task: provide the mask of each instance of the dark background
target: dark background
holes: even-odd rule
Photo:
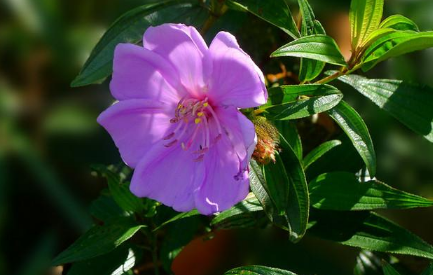
[[[122,13],[145,2],[134,0],[91,1],[87,0],[2,0],[0,4],[0,274],[60,274],[62,268],[48,268],[50,259],[71,243],[92,224],[86,208],[104,186],[104,181],[91,175],[90,165],[96,163],[113,164],[120,163],[120,158],[110,138],[96,122],[96,116],[112,102],[107,81],[102,84],[73,89],[68,86],[77,74],[95,44],[110,24]],[[351,274],[358,250],[307,237],[297,245],[291,245],[283,231],[272,230],[219,232],[212,241],[204,242],[200,238],[185,250],[175,265],[178,274],[218,274],[227,269],[244,264],[265,264],[289,269],[304,274]],[[348,87],[342,86],[347,101],[359,111],[369,127],[377,151],[378,165],[377,178],[397,188],[433,199],[433,145],[409,130]],[[277,47],[289,41],[287,36],[247,14],[230,14],[240,26],[227,28],[238,37],[241,45],[267,74],[280,72],[276,61],[269,61],[268,56]],[[368,74],[376,78],[397,78],[433,86],[433,48],[391,60],[382,64]],[[324,25],[328,33],[336,39],[345,54],[349,54],[350,44],[348,15],[349,1],[332,1],[310,0],[316,15]],[[400,13],[414,20],[423,31],[433,29],[433,0],[410,1],[400,0],[387,0],[385,4],[385,15]],[[413,210],[383,212],[387,216],[433,244],[433,209],[417,209]],[[426,265],[426,261],[406,256],[402,261],[415,273]],[[296,68],[296,60],[284,60],[288,70]],[[203,258],[193,261],[198,254]],[[185,266],[190,270],[184,273]]]

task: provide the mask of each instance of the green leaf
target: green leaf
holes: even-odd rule
[[[379,26],[382,18],[384,1],[382,0],[352,0],[350,8],[349,16],[351,28],[351,32],[352,50],[354,50],[365,41],[369,34],[376,30]]]
[[[298,159],[302,159],[303,155],[303,149],[301,139],[297,129],[296,125],[297,124],[292,121],[274,121],[274,124],[277,128],[279,132],[283,137],[289,144],[295,153],[298,158]]]
[[[139,225],[129,219],[120,219],[101,226],[94,226],[83,235],[68,248],[57,256],[53,261],[51,265],[56,265],[85,260],[108,253],[130,238],[141,228],[145,227],[145,225]]]
[[[323,70],[326,64],[326,63],[317,60],[301,58],[300,65],[299,78],[301,82],[305,82],[313,80],[320,75],[320,74]],[[326,34],[321,24],[317,21],[316,20],[315,33],[313,34]]]
[[[317,34],[321,34],[325,35],[326,33],[323,27],[319,21],[315,20],[315,16],[313,11],[307,0],[298,0],[298,3],[302,17],[301,34],[305,36]],[[326,63],[315,60],[301,58],[299,77],[300,81],[303,82],[310,81],[316,78],[322,71]]]
[[[264,209],[266,214],[272,223],[281,228],[288,231],[290,236],[291,241],[296,242],[300,240],[305,233],[308,220],[309,210],[309,201],[308,188],[303,170],[300,162],[293,150],[285,139],[281,137],[281,151],[278,156],[277,162],[279,161],[284,164],[284,168],[277,166],[286,171],[284,177],[280,176],[272,178],[269,177],[265,179],[264,173],[262,172],[263,168],[254,161],[250,161],[250,183],[252,191]],[[268,189],[268,185],[273,185],[274,190],[279,190],[283,185],[288,192],[288,198],[280,195],[273,197]],[[275,202],[280,199],[286,202],[285,206],[281,201]],[[285,182],[287,176],[288,182]],[[283,204],[284,208],[280,208]]]
[[[287,174],[290,180],[289,197],[286,213],[289,223],[291,229],[290,238],[292,242],[297,242],[303,237],[306,231],[308,222],[310,201],[309,203],[309,197],[308,186],[302,166],[301,162],[287,141],[280,135],[280,142],[281,150],[280,155],[286,169]]]
[[[280,269],[263,266],[255,265],[251,265],[253,266],[245,266],[232,269],[224,273],[224,275],[296,275],[295,273],[288,271]]]
[[[420,275],[432,275],[433,273],[433,262],[432,262]]]
[[[411,20],[408,18],[402,15],[396,14],[398,15],[392,15],[382,21],[379,27],[380,28],[384,29],[385,28],[390,28],[395,30],[408,31],[414,31],[418,32],[419,30],[418,26]]]
[[[297,27],[289,9],[287,5],[283,0],[279,1],[257,0],[227,0],[226,3],[228,7],[234,9],[247,11],[256,16],[279,28],[295,39],[300,36]]]
[[[365,168],[365,164],[349,138],[344,132],[340,132],[340,133],[336,138],[342,142],[342,144],[334,148],[310,165],[306,171],[307,179],[311,180],[322,174],[326,172],[343,171],[349,172],[354,174]]]
[[[428,141],[433,142],[433,88],[408,83],[398,80],[376,79],[368,79],[364,77],[356,75],[341,76],[339,80],[350,85],[378,106],[386,111],[416,133],[423,135]]]
[[[169,224],[182,219],[188,218],[193,216],[202,215],[198,212],[199,211],[195,209],[188,212],[183,212],[176,215],[172,218],[166,221],[161,224],[156,228],[152,231],[157,231],[163,227],[164,227]]]
[[[374,251],[411,255],[433,259],[433,247],[414,234],[394,223],[374,213],[362,211],[353,212],[316,210],[311,212],[309,233],[321,238],[333,241],[346,245]]]
[[[275,154],[276,163],[271,162],[263,167],[262,171],[265,178],[266,185],[264,186],[267,192],[274,204],[276,208],[278,216],[284,216],[286,212],[286,207],[288,203],[289,195],[290,180],[286,172],[285,166],[280,155],[277,151]]]
[[[138,7],[126,13],[116,20],[105,33],[93,50],[83,67],[80,73],[71,84],[72,87],[83,86],[100,82],[112,73],[112,63],[115,46],[120,43],[137,43],[141,41],[144,32],[150,26],[154,26],[169,22],[172,23],[186,23],[192,25],[201,25],[205,18],[205,12],[201,7],[195,4],[185,4],[173,6],[182,2],[188,2],[180,0],[164,0],[156,4],[149,4]]]
[[[291,229],[288,221],[286,215],[279,213],[284,210],[278,209],[274,201],[271,197],[267,188],[267,183],[263,171],[263,167],[257,163],[253,159],[250,162],[250,171],[249,176],[251,189],[254,194],[262,206],[262,207],[270,221],[275,225],[285,230],[289,231],[289,235],[291,233]],[[286,186],[287,190],[289,188]]]
[[[368,47],[381,38],[384,37],[389,34],[392,33],[396,32],[394,29],[390,28],[380,28],[370,33],[369,35],[361,45],[361,46],[363,49],[363,51],[359,53],[361,56],[361,58],[364,53],[364,50],[368,49]]]
[[[223,229],[246,228],[253,227],[260,224],[260,220],[264,217],[263,208],[255,196],[250,197],[237,204],[231,208],[218,214],[211,222],[211,226],[219,229]]]
[[[121,245],[110,253],[84,261],[74,263],[66,275],[96,275],[94,274],[103,275],[121,275],[125,274],[129,270],[138,262],[140,258],[138,250],[125,245]]]
[[[145,211],[144,205],[141,199],[132,194],[129,188],[129,183],[124,183],[119,179],[121,178],[110,170],[105,171],[105,176],[107,179],[109,189],[111,194],[113,198],[120,207],[124,210],[128,212],[132,212],[141,213]]]
[[[163,267],[168,274],[172,274],[171,266],[173,261],[187,244],[193,239],[197,230],[199,225],[199,221],[197,216],[188,219],[184,219],[178,220],[174,223],[170,224],[165,231],[164,237],[160,249],[160,257]]]
[[[339,145],[341,145],[341,141],[337,140],[332,140],[323,143],[311,151],[303,160],[303,165],[305,170],[313,163],[322,156],[332,149]]]
[[[383,269],[384,275],[402,275],[398,272],[388,263],[384,263],[386,264],[383,267]]]
[[[329,110],[337,105],[344,95],[339,90],[332,86],[324,84],[308,84],[304,85],[287,85],[271,88],[268,91],[269,96],[268,105],[263,107],[265,109],[267,119],[284,120],[297,119],[310,116],[314,114],[323,112]]]
[[[366,165],[368,170],[371,177],[374,177],[376,173],[376,157],[372,141],[367,127],[359,114],[349,105],[342,100],[338,105],[329,111],[328,113],[339,125],[351,140],[354,146],[360,155]]]
[[[433,32],[424,32],[402,31],[397,31],[384,36],[379,39],[369,47],[368,47],[363,56],[362,64],[362,70],[367,71],[374,67],[378,63],[390,58],[416,51],[433,47]]]
[[[126,217],[130,215],[130,214],[121,209],[118,205],[109,194],[101,194],[97,199],[92,202],[89,209],[92,216],[95,218],[104,222],[108,222],[112,220],[112,219],[116,219],[120,217]],[[109,193],[106,189],[100,193]]]
[[[386,209],[403,209],[419,207],[428,207],[433,206],[433,201],[427,199],[416,195],[401,191],[376,180],[360,183],[354,174],[345,172],[324,173],[311,181],[309,186],[310,194],[311,206],[318,209],[331,210],[361,210]]]
[[[336,65],[346,66],[346,63],[334,39],[326,35],[312,35],[308,36],[302,37],[287,44],[281,47],[272,53],[270,57],[281,57],[285,56],[298,57],[316,60]]]
[[[354,275],[383,275],[382,270],[382,260],[384,259],[388,261],[392,258],[387,254],[378,252],[374,252],[366,250],[362,250],[359,254],[356,259],[356,264],[354,268]]]

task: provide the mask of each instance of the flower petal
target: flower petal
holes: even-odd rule
[[[263,74],[248,55],[240,49],[235,38],[230,34],[226,32],[219,32],[210,45],[208,54],[206,60],[211,59],[212,66],[205,66],[205,77],[209,79],[209,99],[215,105],[231,105],[240,108],[246,108],[255,107],[266,103],[267,99],[267,92],[265,86]]]
[[[248,119],[239,111],[234,107],[218,107],[214,109],[223,128],[225,133],[229,139],[233,150],[235,151],[238,157],[242,163],[242,168],[246,168],[253,152],[256,144],[255,137],[256,136],[255,131],[254,124]],[[210,124],[214,129],[218,126],[213,126],[214,123],[211,119]]]
[[[244,143],[246,147],[247,151],[247,162],[247,166],[255,149],[255,147],[257,143],[257,137],[254,124],[246,117],[240,112],[238,110],[238,116],[237,114],[239,124],[240,126],[243,137]]]
[[[236,153],[233,149],[230,140],[225,136],[220,139],[209,151],[206,155],[204,160],[205,170],[205,177],[203,183],[199,186],[195,196],[195,201],[196,207],[200,213],[208,215],[216,212],[220,212],[228,209],[246,197],[249,190],[249,180],[247,174],[242,178],[238,178],[240,164],[239,159]]]
[[[189,151],[182,150],[180,146],[175,146],[167,148],[158,143],[147,156],[138,165],[133,175],[130,187],[132,193],[139,197],[148,197],[164,204],[172,207],[177,211],[189,211],[195,208],[194,198],[195,186],[202,184],[204,177],[204,172],[203,163],[194,161],[195,156]]]
[[[144,35],[143,41],[144,47],[158,54],[170,62],[176,69],[180,77],[182,83],[192,95],[196,95],[204,87],[203,68],[203,57],[208,50],[204,40],[194,27],[188,27],[182,24],[165,24],[155,27],[149,27]]]
[[[153,145],[164,137],[171,125],[170,120],[173,115],[171,111],[165,104],[156,102],[151,100],[141,99],[135,99],[133,100],[127,100],[116,103],[100,114],[97,120],[110,134],[119,150],[123,160],[129,166],[134,168],[140,160]]]
[[[113,75],[110,87],[112,94],[117,100],[134,99],[152,99],[169,103],[177,103],[186,93],[178,81],[178,75],[174,68],[165,60],[158,55],[142,47],[131,44],[119,44],[115,50],[113,64]]]

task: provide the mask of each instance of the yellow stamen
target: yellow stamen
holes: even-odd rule
[[[202,112],[198,112],[197,115],[199,117],[201,117],[205,114]]]
[[[178,107],[178,109],[181,109],[183,107],[182,104],[179,104]]]
[[[209,105],[206,101],[204,104],[203,102],[203,107],[207,107]]]
[[[200,118],[196,118],[195,120],[195,124],[199,124],[201,121],[201,119]]]

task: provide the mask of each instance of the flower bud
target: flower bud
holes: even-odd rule
[[[260,116],[256,116],[252,118],[255,129],[257,136],[257,144],[254,152],[252,156],[258,163],[264,164],[268,164],[271,160],[275,163],[275,153],[278,149],[279,141],[279,133],[276,127],[264,117]]]

